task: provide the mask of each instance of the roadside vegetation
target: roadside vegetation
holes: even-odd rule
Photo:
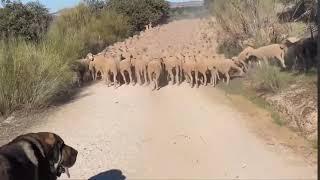
[[[218,31],[218,52],[230,58],[239,54],[242,50],[248,46],[256,48],[275,43],[284,43],[286,38],[290,37],[305,38],[317,35],[317,29],[315,24],[316,10],[316,0],[231,0],[227,1],[221,0],[205,0],[206,6],[211,14],[215,17],[218,26],[213,27]],[[310,123],[314,127],[315,120],[299,112],[305,112],[309,105],[305,107],[288,107],[290,111],[285,111],[287,102],[291,105],[298,101],[315,101],[310,104],[316,104],[317,98],[317,71],[316,67],[312,67],[307,73],[298,72],[292,67],[295,57],[288,55],[285,59],[288,67],[284,69],[279,68],[279,66],[272,64],[259,67],[251,66],[248,71],[245,77],[241,79],[234,79],[229,86],[221,85],[219,86],[228,93],[239,94],[247,98],[259,106],[269,111],[275,123],[281,126],[291,123],[289,126],[309,139],[313,143],[318,141],[313,136],[309,136],[310,132],[318,132],[313,130],[309,132],[309,127],[305,124]],[[289,95],[293,99],[281,99],[288,96],[282,93],[295,93],[295,95]],[[276,97],[280,99],[275,100],[271,100],[265,97]],[[300,109],[296,112],[290,112],[296,108]],[[280,107],[285,109],[285,110],[279,110]],[[289,113],[292,117],[287,117]]]
[[[308,24],[303,21],[293,22],[289,20],[281,22],[279,15],[284,14],[282,10],[286,9],[286,6],[293,5],[301,5],[302,1],[292,1],[288,0],[284,1],[276,0],[260,0],[256,1],[246,0],[232,0],[228,1],[218,0],[205,0],[207,7],[213,16],[214,15],[219,25],[218,30],[219,33],[218,38],[218,51],[230,58],[239,54],[245,47],[250,46],[255,48],[275,43],[283,43],[286,38],[293,37],[303,38],[304,34],[308,34]],[[281,71],[281,69],[273,66],[265,66],[262,68],[255,68],[254,76],[248,76],[252,83],[252,87],[258,90],[264,89],[265,91],[275,93],[280,91],[287,87],[292,82],[294,82],[300,78],[304,77],[308,79],[312,78],[315,80],[316,73],[313,69],[306,75],[294,75],[292,68],[294,58],[288,57],[285,62],[290,66],[286,71]],[[312,15],[314,15],[313,9],[308,9],[307,4],[304,11],[312,10],[309,20],[305,20],[312,24],[314,19]],[[306,0],[309,4],[316,1]]]
[[[83,57],[89,52],[98,53],[106,47],[131,35],[142,29],[142,27],[150,22],[156,24],[162,22],[167,18],[168,10],[168,5],[165,1],[159,0],[155,1],[135,0],[135,4],[128,0],[112,1],[108,2],[97,0],[87,0],[73,8],[63,10],[57,15],[51,15],[46,7],[37,2],[33,2],[24,4],[19,1],[7,1],[1,0],[2,6],[0,9],[0,115],[7,115],[14,111],[24,109],[41,108],[49,105],[62,93],[68,91],[73,84],[74,74],[70,67],[76,59]],[[135,6],[147,4],[143,10]],[[134,9],[138,11],[130,12]]]

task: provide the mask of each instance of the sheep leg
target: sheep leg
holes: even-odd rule
[[[220,77],[218,70],[215,70],[216,74],[216,78],[219,80],[221,80]]]
[[[267,65],[269,64],[268,61],[268,60],[265,56],[263,59],[263,60],[266,66]]]
[[[92,80],[95,81],[96,79],[96,73],[93,69],[93,71],[90,71],[91,77],[92,75]]]
[[[260,68],[262,68],[262,65],[260,60],[257,61],[257,62]]]
[[[148,70],[149,82],[152,82],[154,84],[154,88],[153,86],[152,90],[155,90],[156,86],[155,82],[153,80],[153,76],[152,78],[153,72],[149,71]]]
[[[118,74],[116,70],[115,72],[111,73],[113,74],[114,88],[117,88],[119,86],[119,82],[117,80],[117,76]]]
[[[196,70],[194,71],[195,75],[195,83],[198,88],[199,86],[198,82],[199,76],[199,72]]]
[[[248,70],[248,67],[247,67],[245,62],[243,61],[241,61],[241,63],[243,67],[245,72],[249,71]]]
[[[227,73],[225,74],[227,81],[226,79],[226,84],[229,85],[230,77],[229,73]]]
[[[179,77],[179,71],[180,71],[178,67],[176,67],[175,69],[176,71],[175,78],[175,82],[178,86],[180,82]]]
[[[180,66],[178,66],[177,70],[178,68],[178,85],[180,85],[182,81],[182,70]]]
[[[137,71],[136,72],[137,80],[138,84],[142,85],[141,74],[140,70],[139,70]]]
[[[110,87],[111,82],[109,81],[111,81],[109,76],[109,72],[103,73],[104,75],[103,76],[105,79],[107,86]],[[101,72],[101,74],[102,74],[102,73]]]
[[[144,81],[146,85],[149,85],[150,83],[147,78],[147,69],[146,67],[143,73],[144,77]]]
[[[193,76],[191,71],[189,71],[188,74],[189,78],[190,76],[190,81],[189,82],[191,87],[193,87]]]
[[[160,74],[161,73],[157,74],[155,81],[156,85],[156,90],[159,90],[159,84]]]
[[[128,70],[128,71],[130,83],[129,84],[131,83],[132,85],[133,81],[133,77],[132,76],[133,74],[131,69]]]
[[[276,58],[280,61],[282,68],[286,68],[285,62],[283,57],[282,59],[282,56],[276,56]]]
[[[203,74],[204,78],[204,86],[207,86],[207,74],[205,73]]]
[[[200,71],[198,77],[199,79],[200,80],[196,82],[200,82],[199,81],[201,82],[199,83],[204,84],[204,78],[203,73],[200,73]]]
[[[125,82],[126,85],[127,83],[127,81],[125,75],[125,70],[123,70],[122,72],[121,70],[121,75],[123,79]]]
[[[174,83],[174,79],[175,81],[174,76],[172,69],[171,69],[168,71],[170,78],[172,86]]]
[[[212,80],[213,84],[211,85],[215,86],[217,82],[217,76],[216,72],[211,73],[214,74],[212,76]]]
[[[210,85],[213,85],[214,81],[215,74],[214,74],[213,70],[210,70],[209,73],[210,73],[210,77],[209,81]]]
[[[243,70],[237,66],[235,65],[233,65],[232,68],[233,68],[238,71],[239,71],[240,74],[238,75],[241,76],[243,75]]]
[[[188,73],[186,72],[184,72],[185,80],[186,78],[187,83],[190,83],[191,79]]]
[[[215,86],[216,82],[216,77],[217,79],[215,72],[212,72],[211,81],[211,85],[214,86]]]

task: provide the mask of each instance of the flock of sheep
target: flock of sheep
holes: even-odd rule
[[[150,25],[146,26],[146,30],[135,36],[128,38],[124,42],[120,42],[108,47],[100,53],[95,55],[89,53],[85,59],[77,60],[83,66],[77,71],[79,84],[83,82],[85,74],[89,74],[94,81],[99,77],[106,82],[108,86],[113,85],[116,87],[120,86],[121,81],[127,84],[153,84],[153,89],[159,89],[160,77],[164,75],[165,80],[174,84],[179,84],[185,80],[189,83],[191,87],[210,84],[214,87],[220,79],[228,84],[230,79],[230,75],[242,77],[248,69],[248,63],[254,61],[261,65],[260,61],[268,62],[271,59],[275,58],[280,62],[283,68],[285,68],[284,55],[286,51],[286,46],[281,44],[273,44],[255,49],[251,47],[247,47],[236,57],[228,59],[221,55],[215,53],[215,38],[216,34],[210,31],[209,25],[210,21],[206,20],[198,20],[198,27],[194,28],[189,27],[192,35],[188,38],[183,37],[177,29],[177,33],[163,33],[169,30],[167,25],[163,26],[151,27]],[[179,26],[179,21],[170,24]],[[163,44],[164,41],[170,43]]]

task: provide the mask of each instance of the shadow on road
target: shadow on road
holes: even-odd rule
[[[112,170],[109,170],[101,173],[90,178],[88,179],[91,180],[125,180],[126,178],[127,177],[123,175],[121,170],[117,170],[116,169]]]

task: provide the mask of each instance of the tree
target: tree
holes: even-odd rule
[[[106,1],[104,0],[84,0],[85,4],[89,6],[93,11],[98,11],[106,7]]]
[[[167,1],[163,0],[111,0],[107,3],[107,7],[121,14],[123,14],[129,17],[130,18],[130,22],[133,27],[133,31],[139,31],[143,30],[145,25],[149,24],[151,22],[153,25],[157,25],[166,21],[169,16],[169,4]]]
[[[49,13],[48,9],[38,2],[30,2],[26,4],[22,4],[21,2],[17,1],[1,0],[3,8],[0,8],[0,39],[6,39],[10,37],[19,37],[23,38],[27,40],[36,41],[40,40],[45,33],[46,33],[52,18]]]

